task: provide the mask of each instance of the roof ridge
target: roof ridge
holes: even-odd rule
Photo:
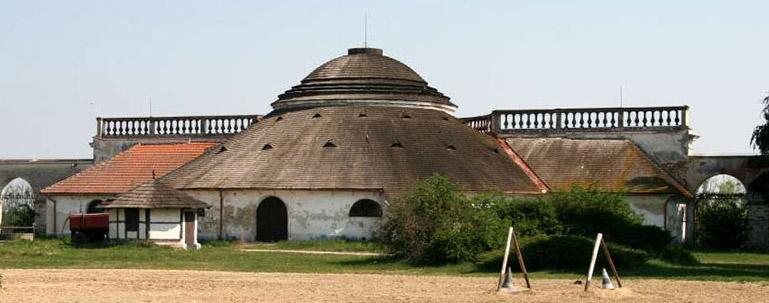
[[[501,138],[495,138],[498,144],[501,145],[506,154],[511,158],[515,164],[519,166],[535,185],[541,189],[543,193],[550,191],[550,188],[544,180],[536,174],[536,173],[516,151],[507,143],[505,139]]]

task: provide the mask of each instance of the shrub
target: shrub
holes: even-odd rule
[[[531,270],[540,270],[544,269],[557,270],[565,270],[588,269],[594,243],[594,239],[578,236],[535,236],[537,237],[526,238],[521,241],[521,248],[527,268]],[[642,265],[649,259],[649,255],[643,251],[608,242],[609,251],[616,266],[623,269],[635,268]],[[597,264],[597,268],[608,267],[608,263],[600,250]]]
[[[689,252],[680,247],[673,246],[669,246],[658,253],[657,257],[658,259],[674,264],[683,265],[687,265],[691,266],[700,264],[698,260]]]
[[[727,198],[708,201],[703,201],[697,211],[697,239],[699,244],[706,247],[720,249],[731,249],[743,247],[747,242],[750,229],[748,218],[747,209],[744,204],[738,199],[733,199]]]
[[[506,223],[511,225],[515,228],[516,234],[520,237],[526,237],[540,235],[548,235],[559,234],[562,229],[561,223],[558,219],[554,208],[552,204],[540,199],[512,199],[499,195],[495,195],[486,199],[490,200],[498,216],[503,219]]]
[[[591,238],[598,233],[603,233],[606,240],[634,248],[658,252],[665,248],[672,239],[668,232],[656,226],[642,225],[643,217],[635,213],[627,202],[623,193],[614,193],[604,192],[591,188],[574,187],[571,191],[554,193],[542,199],[552,204],[564,234],[583,236]]]
[[[504,238],[505,224],[498,218],[488,202],[481,199],[473,201],[458,192],[457,185],[440,176],[433,176],[417,183],[412,189],[401,198],[396,200],[391,204],[387,220],[384,226],[384,242],[390,252],[415,264],[436,264],[476,260],[481,252],[500,246]]]
[[[543,199],[552,204],[559,220],[563,225],[565,234],[582,235],[591,237],[600,232],[610,236],[615,232],[628,225],[641,225],[643,218],[635,213],[624,199],[624,194],[605,192],[590,188],[574,187],[570,192],[555,192]]]
[[[4,210],[3,219],[3,225],[12,226],[32,226],[34,222],[35,214],[34,209],[32,205],[25,204],[21,204],[16,207]]]
[[[663,250],[670,245],[672,238],[669,232],[657,226],[630,224],[626,224],[625,226],[617,225],[618,230],[610,230],[606,240],[627,246],[655,253],[655,254]]]

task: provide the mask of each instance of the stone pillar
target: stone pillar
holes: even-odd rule
[[[691,244],[691,245],[695,244],[695,228],[696,220],[695,222],[696,199],[690,199],[686,205],[684,221],[685,235],[685,239],[683,240],[683,244]]]
[[[769,203],[763,200],[759,194],[748,192],[747,203],[748,219],[751,230],[749,234],[748,243],[749,247],[764,249],[769,248]]]

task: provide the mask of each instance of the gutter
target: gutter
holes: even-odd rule
[[[536,186],[540,189],[542,194],[549,192],[550,190],[549,186],[541,179],[523,159],[510,147],[504,139],[500,138],[496,138],[497,142],[512,161],[518,165]]]

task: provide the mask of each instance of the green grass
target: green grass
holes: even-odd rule
[[[383,253],[386,249],[380,244],[375,242],[334,239],[332,240],[317,240],[295,241],[287,241],[270,244],[248,244],[243,246],[244,248],[265,249],[296,250],[332,251],[351,252],[370,252]]]
[[[74,248],[65,241],[56,239],[39,239],[33,242],[25,241],[11,241],[0,244],[0,268],[120,268],[210,270],[255,272],[312,272],[335,273],[376,273],[492,276],[498,274],[498,265],[491,262],[465,263],[442,266],[413,266],[403,261],[380,257],[322,255],[264,252],[243,252],[241,248],[262,248],[356,251],[381,251],[381,247],[375,244],[343,241],[309,241],[280,243],[272,245],[255,244],[241,245],[229,242],[208,242],[198,251],[177,250],[138,243],[128,243],[104,247]],[[723,252],[694,251],[694,255],[702,264],[687,266],[675,265],[653,259],[646,265],[632,271],[619,269],[623,278],[646,278],[729,281],[769,281],[769,253]],[[532,273],[532,279],[551,278],[582,279],[583,272],[540,271]]]

